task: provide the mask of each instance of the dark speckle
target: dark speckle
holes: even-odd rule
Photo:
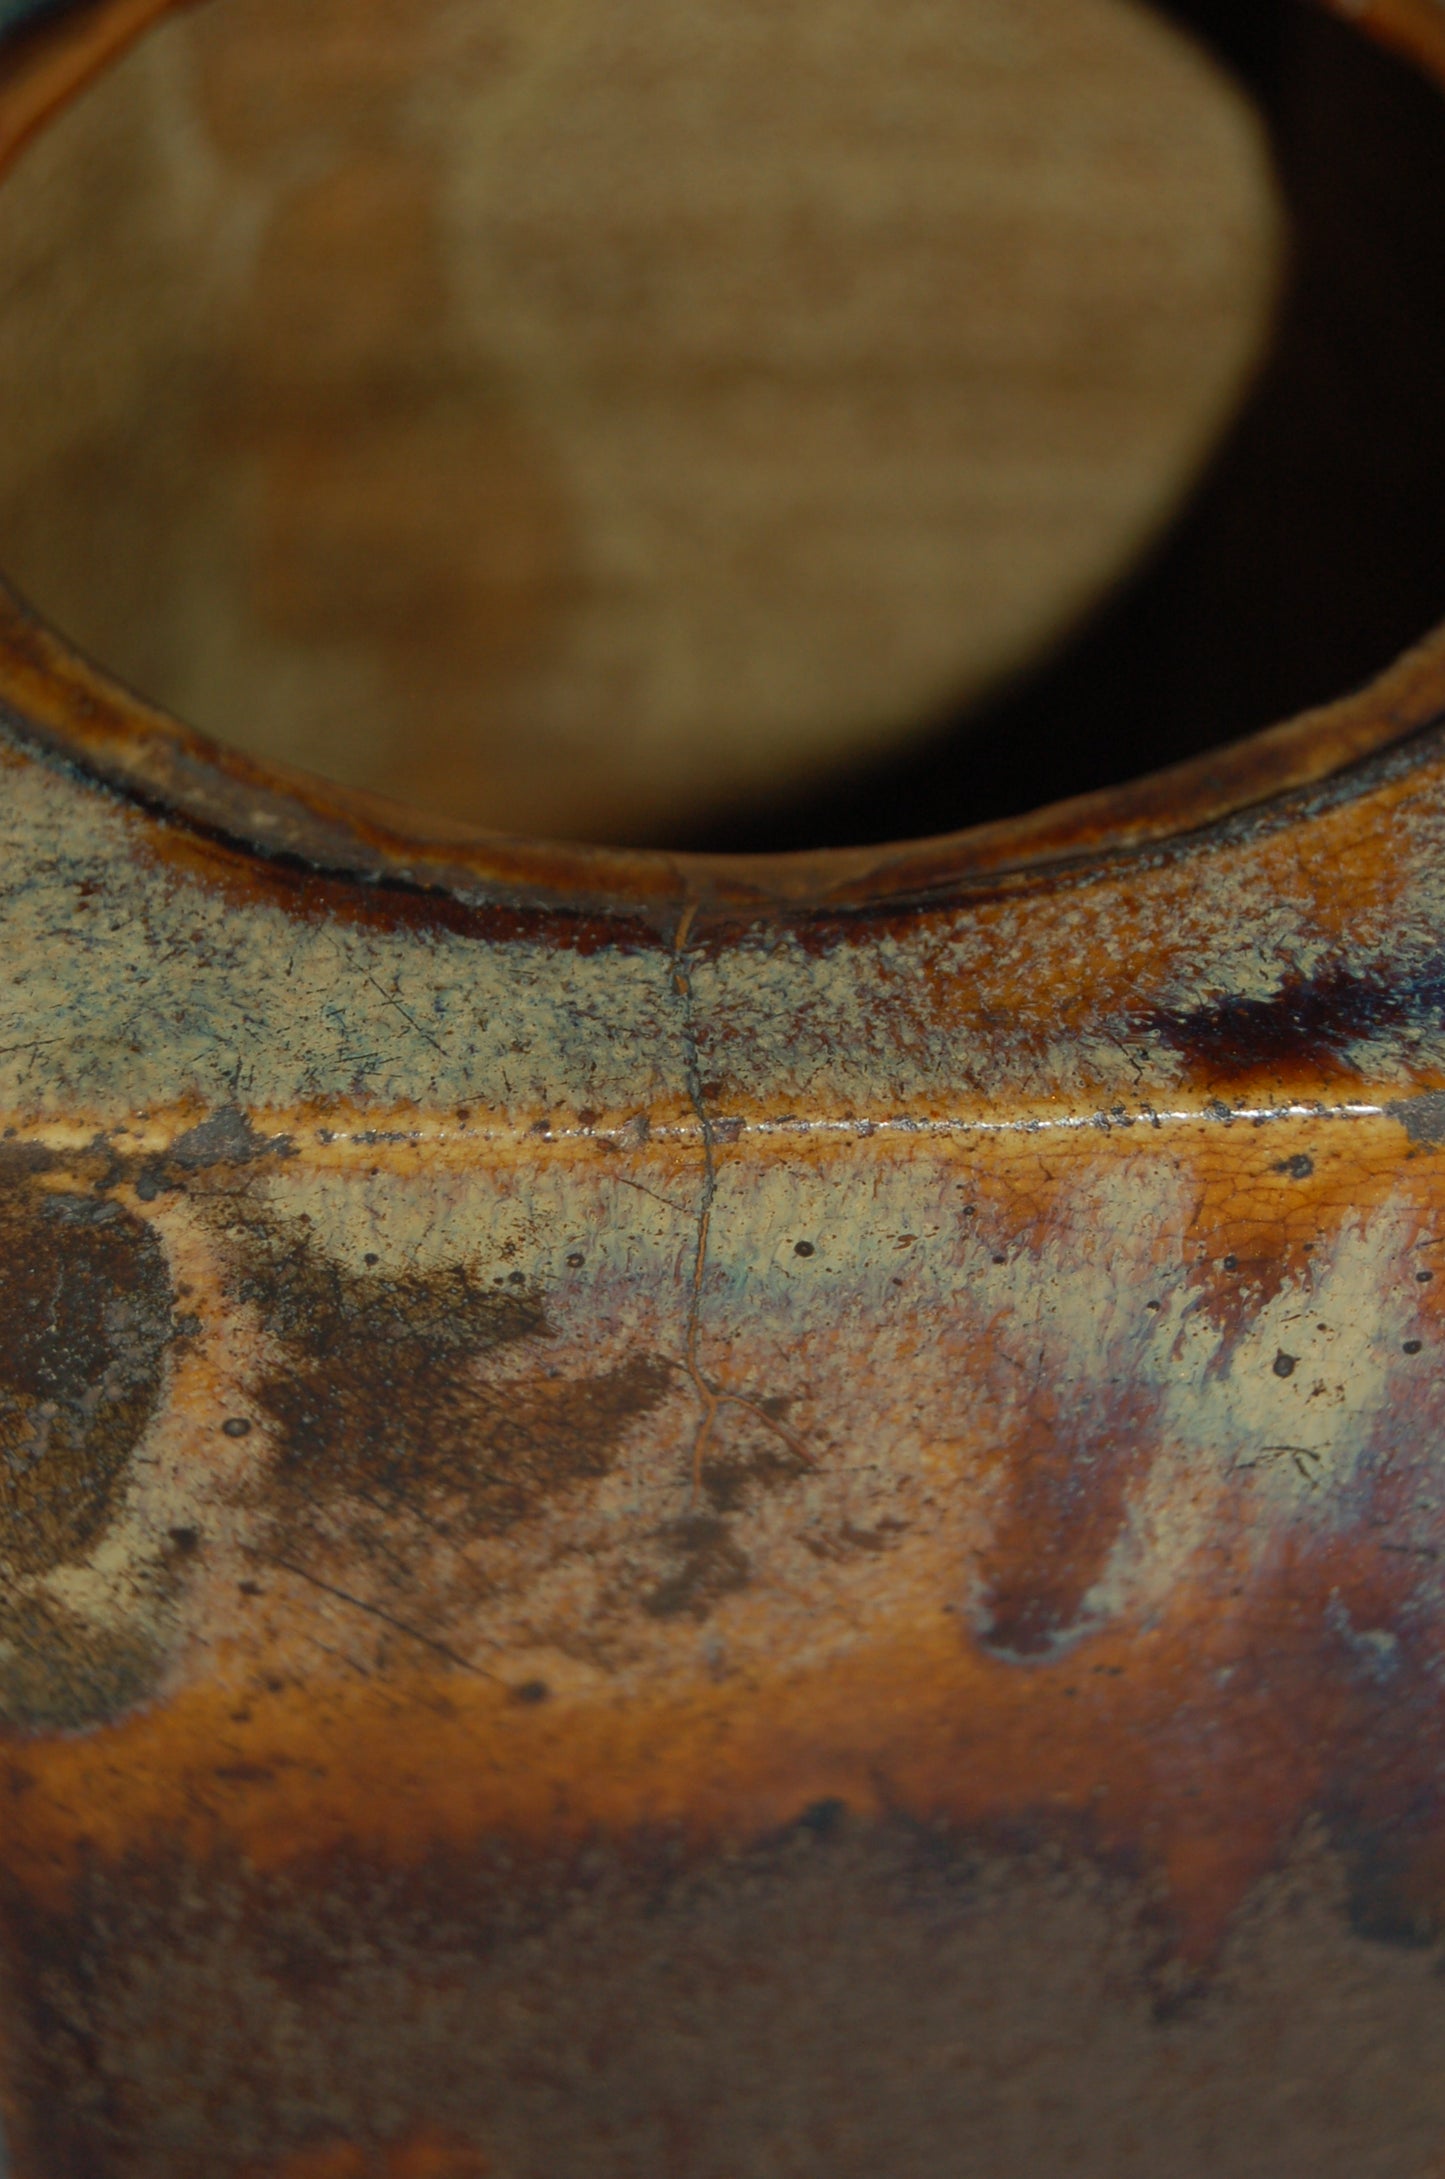
[[[223,1434],[231,1439],[242,1439],[249,1435],[253,1426],[250,1420],[244,1417],[230,1417],[221,1425]]]
[[[1156,1299],[1152,1299],[1145,1304],[1147,1310],[1152,1313],[1157,1313],[1161,1311],[1162,1307],[1162,1303]]]
[[[575,1270],[583,1267],[585,1263],[585,1256],[579,1252],[570,1253],[566,1260],[568,1267]]]
[[[1314,1165],[1312,1157],[1305,1153],[1299,1153],[1277,1163],[1272,1167],[1272,1171],[1291,1178],[1302,1180],[1310,1177],[1314,1171]]]
[[[1222,1261],[1224,1270],[1234,1273],[1238,1268],[1238,1258],[1233,1253],[1224,1257]]]
[[[1433,1279],[1434,1275],[1432,1271],[1427,1269],[1416,1272],[1415,1276],[1417,1283],[1425,1284],[1430,1283]]]
[[[801,1258],[812,1258],[816,1252],[814,1244],[805,1240],[801,1240],[795,1243],[794,1251],[795,1255]]]
[[[374,1268],[380,1261],[379,1253],[373,1252],[366,1252],[363,1257],[363,1261],[367,1268]]]
[[[169,1529],[169,1537],[176,1549],[183,1555],[192,1555],[197,1551],[200,1541],[199,1530],[193,1526],[178,1526]]]
[[[1409,1356],[1418,1355],[1422,1350],[1422,1342],[1416,1338],[1404,1342],[1402,1351]]]
[[[508,1699],[514,1704],[524,1707],[535,1707],[547,1702],[551,1693],[547,1683],[540,1679],[531,1679],[510,1688]]]
[[[1006,1256],[1002,1254],[996,1254],[992,1256],[992,1261],[995,1266],[1002,1266],[1006,1264],[1007,1260]]]
[[[1276,1354],[1272,1367],[1276,1378],[1287,1379],[1293,1375],[1298,1365],[1298,1358],[1281,1350]]]

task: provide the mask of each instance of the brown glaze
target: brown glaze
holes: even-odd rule
[[[0,2098],[21,2179],[633,2179],[775,2174],[1437,2174],[1445,2165],[1445,1823],[1440,1802],[1440,1661],[1445,1630],[1445,912],[1441,638],[1366,696],[1176,776],[972,838],[786,865],[703,864],[456,837],[248,765],[139,710],[15,608],[4,623],[0,1013],[0,1968]],[[102,7],[44,46],[76,62],[129,17]],[[1432,18],[1381,8],[1391,36]]]

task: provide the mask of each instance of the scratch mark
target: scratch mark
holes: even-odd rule
[[[65,1036],[29,1039],[4,1047],[0,1047],[0,1057],[10,1056],[19,1052],[29,1052],[33,1055],[36,1051],[66,1041]]]
[[[334,1648],[313,1635],[308,1635],[307,1639],[320,1652],[340,1663],[345,1665],[364,1679],[369,1681],[372,1677],[371,1672],[357,1660],[345,1652]]]
[[[1289,1456],[1291,1464],[1310,1489],[1315,1489],[1319,1481],[1319,1470],[1323,1464],[1324,1456],[1319,1449],[1290,1444],[1272,1444],[1259,1447],[1261,1458]],[[1259,1460],[1233,1462],[1233,1472],[1247,1472],[1260,1465]]]
[[[385,1610],[325,1581],[294,1562],[276,1555],[258,1554],[263,1561],[289,1573],[328,1595],[347,1604],[440,1655],[456,1668],[490,1679],[494,1676],[462,1656],[446,1644]]]
[[[806,1468],[814,1468],[817,1462],[807,1448],[753,1397],[717,1386],[703,1370],[699,1356],[702,1304],[712,1217],[717,1191],[716,1134],[703,1089],[696,1026],[694,989],[687,959],[687,945],[696,911],[697,901],[688,901],[679,919],[672,950],[673,989],[683,1005],[684,1076],[689,1100],[700,1131],[703,1156],[703,1179],[697,1202],[697,1224],[685,1330],[684,1366],[701,1410],[693,1437],[691,1460],[691,1491],[694,1499],[700,1489],[704,1461],[722,1406],[734,1406],[746,1411],[777,1437]]]
[[[401,1514],[429,1530],[443,1541],[449,1543],[453,1541],[453,1532],[449,1526],[432,1518],[422,1507],[399,1493],[386,1505],[373,1493],[359,1486],[354,1490],[358,1501],[368,1506],[385,1520],[391,1521]],[[401,1564],[393,1552],[385,1551],[395,1564]],[[415,1261],[417,1251],[414,1247],[410,1254]]]
[[[393,1008],[416,1034],[429,1044],[444,1058],[448,1056],[442,1043],[406,1008],[395,994],[388,993],[373,973],[367,971],[364,979],[378,994],[387,1005]]]
[[[1143,1058],[1115,1033],[1105,1029],[1103,1033],[1105,1040],[1114,1046],[1132,1070],[1136,1085],[1142,1080],[1145,1072]]]
[[[677,1213],[685,1213],[686,1206],[642,1183],[620,1174],[610,1176],[619,1184],[644,1194],[659,1204]]]
[[[816,1460],[796,1435],[790,1431],[756,1399],[732,1391],[710,1387],[711,1395],[716,1407],[736,1406],[748,1412],[765,1425],[792,1453],[805,1467],[816,1468]]]

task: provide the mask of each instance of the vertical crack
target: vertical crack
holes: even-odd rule
[[[684,1077],[688,1098],[700,1132],[703,1157],[703,1177],[697,1200],[694,1250],[686,1316],[684,1367],[699,1405],[690,1463],[692,1496],[700,1490],[705,1457],[716,1428],[719,1410],[727,1405],[743,1409],[777,1437],[805,1468],[817,1465],[808,1448],[754,1397],[719,1385],[701,1368],[700,1353],[702,1305],[717,1184],[716,1136],[702,1081],[693,980],[687,953],[698,902],[687,901],[679,918],[672,949],[672,979],[675,994],[681,1002]]]

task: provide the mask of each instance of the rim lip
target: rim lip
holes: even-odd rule
[[[167,821],[182,823],[254,856],[383,887],[588,915],[634,915],[665,908],[804,913],[893,909],[1108,867],[1145,852],[1181,852],[1235,818],[1294,808],[1301,795],[1334,782],[1365,787],[1372,759],[1445,726],[1445,624],[1358,693],[1165,769],[997,822],[905,842],[755,856],[701,855],[527,838],[448,821],[298,769],[257,760],[208,738],[121,686],[0,583],[0,722],[17,738],[66,761]],[[34,134],[154,23],[192,0],[34,0],[30,21],[0,32],[0,180]],[[1445,7],[1440,0],[1316,0],[1403,55],[1445,87]]]

